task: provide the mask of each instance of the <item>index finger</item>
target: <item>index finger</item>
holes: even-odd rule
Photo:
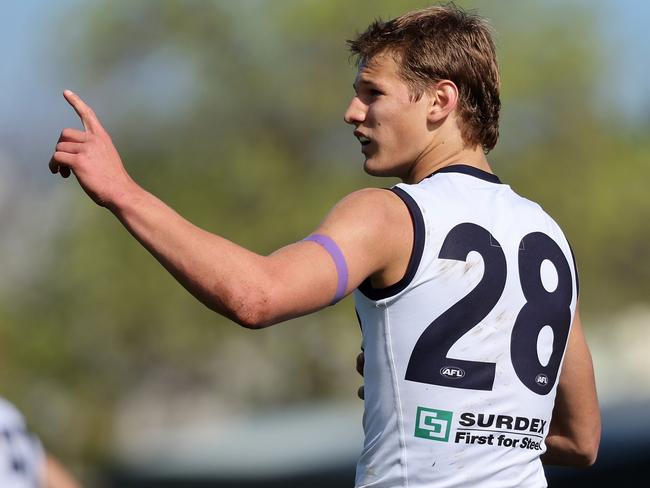
[[[80,97],[70,90],[65,90],[63,93],[64,97],[73,108],[80,118],[83,125],[86,130],[92,132],[97,132],[102,127],[95,113]]]

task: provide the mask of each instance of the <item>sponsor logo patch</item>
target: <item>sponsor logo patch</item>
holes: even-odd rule
[[[489,413],[463,412],[459,414],[449,411],[418,406],[416,411],[415,432],[415,437],[442,442],[451,442],[458,444],[481,445],[542,451],[546,428],[548,420],[538,418]],[[453,429],[454,435],[450,436]]]
[[[439,441],[448,442],[451,425],[453,416],[453,412],[422,407],[418,407],[416,417],[415,436],[426,439]]]

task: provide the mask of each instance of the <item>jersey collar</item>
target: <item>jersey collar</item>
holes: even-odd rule
[[[489,173],[473,166],[462,164],[454,164],[442,168],[432,173],[424,179],[429,178],[439,173],[460,173],[472,176],[492,183],[501,184],[500,179],[495,174]]]

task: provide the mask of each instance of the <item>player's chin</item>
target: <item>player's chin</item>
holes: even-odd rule
[[[365,172],[370,175],[375,176],[380,176],[380,172],[381,166],[378,162],[376,158],[366,155],[363,166]]]
[[[378,159],[370,157],[364,161],[364,171],[368,174],[372,176],[384,177],[395,176],[395,168],[393,168],[389,165],[382,164]]]

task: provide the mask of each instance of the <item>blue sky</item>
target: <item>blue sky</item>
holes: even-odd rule
[[[624,86],[620,93],[623,97],[624,109],[631,118],[641,117],[647,121],[650,117],[650,49],[650,2],[643,0],[599,0],[597,3],[602,13],[600,29],[603,35],[604,48],[609,62],[609,73],[604,73],[603,76],[618,77]]]

